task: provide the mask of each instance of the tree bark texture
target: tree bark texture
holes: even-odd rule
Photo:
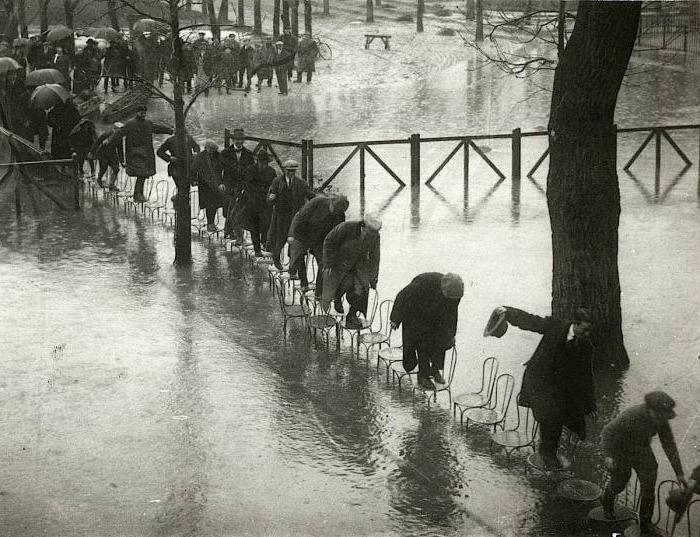
[[[216,44],[220,42],[220,26],[219,28],[214,4],[214,0],[205,0],[206,6],[207,4],[207,9],[213,40]]]
[[[295,37],[299,35],[299,10],[298,8],[299,4],[299,0],[291,0],[291,23],[292,33]]]
[[[121,31],[118,13],[117,9],[116,0],[108,0],[107,4],[108,6],[108,15],[110,22],[111,27],[115,30],[119,32]]]
[[[69,28],[74,29],[74,21],[75,3],[71,0],[64,0],[63,2],[65,22],[65,25]]]
[[[425,7],[424,4],[424,0],[417,0],[417,4],[416,27],[416,32],[423,32],[424,28],[423,27],[423,16]]]
[[[304,30],[306,34],[313,35],[312,20],[312,6],[310,0],[304,0]]]
[[[26,38],[29,36],[26,15],[26,0],[15,0],[16,6],[17,20],[19,27],[20,36]]]
[[[284,30],[291,28],[290,21],[290,13],[289,0],[282,0],[282,22]]]
[[[281,5],[280,7],[281,0],[274,0],[273,9],[273,36],[276,37],[280,34],[279,28],[280,22],[280,16]]]
[[[382,7],[382,0],[375,0],[375,7]]]
[[[238,0],[238,15],[237,24],[240,25],[244,25],[245,23],[245,7],[244,0]]]
[[[616,131],[614,116],[618,93],[633,49],[641,8],[641,2],[607,2],[583,1],[579,4],[575,26],[555,72],[549,125],[550,137],[550,163],[547,184],[547,196],[552,234],[553,267],[552,290],[552,314],[569,319],[577,307],[586,307],[597,320],[594,340],[598,361],[623,366],[630,363],[624,345],[621,323],[620,285],[618,267],[618,231],[620,211],[620,197],[616,161]]]
[[[40,0],[40,23],[41,41],[44,41],[48,30],[48,7],[51,0]]]
[[[482,0],[475,0],[475,20],[476,24],[475,33],[475,41],[483,41],[484,37],[483,30],[483,9]]]
[[[17,29],[18,25],[15,4],[15,0],[3,0],[3,7],[7,15],[7,20],[0,22],[0,31],[5,35],[7,40],[11,43],[14,39],[18,37],[18,33]]]
[[[366,22],[371,23],[375,22],[374,21],[373,2],[373,0],[366,0]]]
[[[254,33],[259,35],[262,34],[262,25],[261,4],[261,0],[254,0]]]
[[[466,0],[466,3],[465,16],[467,20],[475,20],[475,0]]]
[[[557,38],[558,57],[561,58],[566,45],[566,0],[560,0],[559,4],[559,8],[557,26],[558,40]]]
[[[218,20],[219,24],[224,24],[229,22],[229,0],[221,0],[219,8],[218,16]]]

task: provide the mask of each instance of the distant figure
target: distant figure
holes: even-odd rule
[[[220,57],[218,64],[218,77],[220,81],[220,84],[225,85],[227,94],[230,94],[230,91],[235,88],[237,76],[237,68],[231,48],[226,47]]]
[[[187,43],[183,46],[183,66],[182,75],[184,79],[185,89],[187,93],[191,93],[192,89],[192,81],[197,72],[197,58],[194,50],[191,44]]]
[[[133,193],[134,202],[140,203],[145,202],[144,187],[146,178],[154,175],[156,171],[155,160],[155,153],[153,147],[153,134],[172,134],[172,128],[153,123],[146,119],[147,106],[141,106],[138,111],[136,117],[128,121],[123,128],[117,130],[110,140],[104,142],[102,144],[117,143],[124,138],[126,147],[125,155],[127,175],[136,177]]]
[[[123,53],[123,50],[119,43],[115,41],[106,49],[104,59],[104,93],[107,94],[110,81],[111,83],[112,91],[117,92],[119,85],[119,79],[124,77],[126,69],[126,60]]]
[[[276,171],[269,165],[270,155],[264,150],[260,150],[256,155],[257,163],[245,169],[243,189],[240,195],[241,211],[241,227],[250,231],[254,249],[254,253],[256,257],[262,256],[262,245],[267,242],[267,236],[271,214],[270,208],[267,203],[266,199],[269,188],[276,177]]]
[[[226,186],[226,193],[229,200],[229,206],[226,211],[227,216],[226,229],[225,235],[235,239],[237,243],[242,243],[243,238],[242,230],[233,217],[233,211],[237,200],[243,187],[244,179],[244,173],[247,168],[255,163],[255,158],[252,152],[244,146],[245,138],[244,130],[239,128],[235,128],[232,133],[233,139],[233,144],[220,152],[221,163],[223,167],[223,179]]]
[[[297,37],[292,34],[291,28],[285,28],[283,32],[282,41],[282,54],[287,60],[285,66],[285,70],[288,80],[292,79],[295,55],[297,52],[299,41]]]
[[[679,483],[687,486],[681,462],[669,421],[675,417],[675,401],[663,391],[655,391],[645,395],[643,404],[635,406],[626,410],[604,427],[602,434],[602,446],[605,457],[605,463],[610,471],[610,477],[602,499],[604,511],[607,518],[614,519],[614,508],[616,496],[623,491],[634,469],[640,484],[640,495],[639,512],[640,528],[643,536],[665,536],[652,522],[655,500],[655,491],[658,465],[650,444],[652,438],[658,434],[661,444],[676,475]]]
[[[298,266],[302,293],[307,290],[309,283],[307,278],[304,260],[307,250],[314,256],[317,262],[316,296],[321,297],[323,288],[323,247],[326,236],[339,224],[345,221],[345,214],[349,205],[347,197],[339,195],[317,196],[304,205],[295,215],[290,226],[288,240],[289,248],[290,266]]]
[[[283,269],[281,262],[281,253],[286,243],[290,226],[295,215],[304,205],[306,201],[315,197],[315,193],[310,186],[296,175],[299,165],[297,161],[287,160],[284,164],[283,174],[274,180],[268,192],[267,201],[273,208],[271,221],[268,233],[267,245],[273,255],[273,263],[279,270]],[[290,266],[290,274],[294,274],[298,267]]]
[[[45,111],[38,107],[34,107],[30,105],[27,110],[28,139],[33,142],[37,136],[38,137],[39,147],[44,150],[49,137],[49,133],[47,121],[47,115]]]
[[[257,78],[257,90],[261,91],[262,82],[266,81],[268,87],[271,87],[274,71],[272,64],[275,60],[275,49],[271,38],[267,38],[265,44],[253,51],[252,56],[254,58],[253,63]]]
[[[246,91],[250,90],[252,78],[252,65],[254,50],[247,39],[244,39],[236,51],[236,62],[238,69],[238,87],[242,89],[245,79],[246,85]]]
[[[277,41],[273,50],[274,51],[273,58],[275,73],[278,83],[280,95],[288,95],[288,88],[287,65],[284,61],[285,55],[283,48],[283,41]]]
[[[74,127],[80,122],[81,116],[70,98],[68,100],[53,107],[49,112],[47,118],[47,122],[51,129],[51,155],[53,159],[68,159],[72,158],[72,153],[69,136]]]
[[[458,317],[458,307],[464,292],[464,283],[459,275],[448,273],[429,272],[420,274],[397,294],[390,316],[391,327],[395,330],[402,325],[403,355],[403,367],[406,372],[410,372],[418,365],[418,385],[425,389],[435,390],[434,382],[445,384],[443,375],[445,351],[455,345]]]
[[[534,418],[539,422],[540,436],[539,453],[547,469],[557,469],[562,466],[557,454],[560,438],[564,425],[584,440],[586,436],[585,415],[595,418],[597,414],[592,367],[593,348],[590,338],[594,325],[588,312],[582,308],[577,309],[571,321],[550,317],[543,318],[512,307],[501,307],[495,311],[504,316],[507,322],[523,330],[539,333],[543,336],[535,352],[527,363],[523,377],[520,398],[521,405],[532,408]]]
[[[178,186],[183,184],[184,172],[185,169],[183,156],[178,151],[176,137],[173,135],[168,138],[161,144],[156,153],[159,158],[168,163],[167,172],[169,176],[173,178],[174,182]],[[186,134],[186,153],[192,164],[193,157],[200,153],[200,146],[191,135]]]
[[[332,301],[336,304],[336,310],[340,313],[343,308],[337,308],[344,295],[348,300],[349,310],[345,319],[345,326],[349,329],[360,329],[362,326],[356,314],[362,313],[366,318],[370,288],[376,289],[378,281],[380,258],[380,232],[382,225],[381,220],[367,213],[363,220],[346,221],[337,225],[325,238],[323,248],[323,264],[325,272],[323,276],[323,293],[321,299],[322,310],[328,312]]]
[[[297,54],[297,83],[301,83],[303,73],[306,72],[306,78],[307,84],[311,82],[313,73],[315,72],[315,60],[319,50],[316,41],[312,39],[309,34],[304,34],[302,39],[299,43]]]

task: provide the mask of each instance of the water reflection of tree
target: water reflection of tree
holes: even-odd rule
[[[136,239],[135,243],[130,242],[129,245],[134,244],[135,248],[128,248],[127,255],[127,259],[130,269],[130,275],[132,286],[136,289],[142,291],[146,289],[148,285],[152,284],[159,269],[159,265],[151,229],[149,234],[150,223],[146,225],[141,219],[136,219],[134,223],[135,229]]]

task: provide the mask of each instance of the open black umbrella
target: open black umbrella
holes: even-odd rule
[[[51,42],[56,42],[73,36],[73,30],[72,30],[65,26],[58,26],[48,32],[47,36],[47,40]]]
[[[133,32],[138,33],[152,32],[155,33],[166,33],[169,29],[164,23],[147,18],[138,20],[134,25],[132,29]]]
[[[66,82],[64,75],[56,69],[47,68],[45,69],[38,69],[28,74],[25,80],[25,86],[40,86],[46,84],[62,84]]]
[[[0,57],[0,75],[3,75],[11,71],[15,71],[21,69],[21,65],[16,61],[12,58],[8,57]]]
[[[112,28],[106,27],[104,28],[95,28],[90,35],[95,38],[107,40],[107,41],[111,42],[119,40],[122,38],[121,34]]]
[[[30,43],[29,39],[25,38],[17,38],[13,40],[12,46],[16,48],[26,46]]]
[[[64,87],[59,84],[46,84],[36,88],[33,92],[30,98],[30,102],[32,106],[45,110],[49,109],[58,104],[67,101],[72,96]]]

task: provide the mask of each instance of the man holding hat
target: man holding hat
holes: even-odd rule
[[[273,208],[271,221],[268,233],[267,246],[273,254],[273,260],[276,267],[281,270],[282,268],[280,256],[288,237],[290,226],[295,215],[304,205],[306,201],[313,198],[316,194],[310,186],[296,175],[300,163],[290,159],[285,162],[283,166],[284,170],[283,174],[275,179],[270,186],[267,197],[267,201]],[[290,269],[293,272],[298,268],[290,265]]]
[[[305,253],[309,251],[316,257],[318,268],[315,292],[318,297],[322,296],[323,282],[323,249],[324,241],[329,232],[337,225],[345,221],[345,212],[349,205],[347,197],[340,195],[332,195],[330,196],[317,196],[302,207],[295,215],[290,226],[288,240],[289,248],[290,266],[295,266],[299,263],[302,291],[308,290],[308,282],[304,260]]]
[[[540,437],[539,455],[547,469],[557,469],[562,466],[557,454],[563,426],[576,433],[583,440],[586,436],[586,414],[595,418],[597,410],[592,369],[593,347],[590,341],[593,323],[589,313],[583,308],[577,309],[572,320],[536,316],[512,307],[501,307],[496,310],[496,315],[504,315],[507,322],[523,330],[542,334],[542,339],[526,366],[523,377],[520,395],[521,406],[531,407],[535,419],[539,423]]]
[[[631,475],[631,469],[635,470],[640,483],[639,517],[641,533],[645,536],[663,535],[651,521],[654,509],[657,472],[658,465],[650,444],[652,438],[658,434],[662,446],[680,483],[686,485],[683,469],[669,421],[675,417],[675,401],[663,391],[655,391],[645,395],[643,404],[635,406],[626,410],[603,428],[602,435],[602,445],[606,465],[610,472],[610,477],[602,498],[604,512],[607,518],[614,519],[614,507],[616,495],[623,491]]]
[[[324,240],[323,249],[323,262],[324,270],[321,306],[324,311],[329,311],[331,302],[335,302],[335,310],[342,314],[342,298],[344,294],[349,304],[349,310],[345,320],[345,326],[349,329],[358,329],[362,327],[357,315],[358,311],[367,316],[369,289],[376,289],[378,279],[380,259],[380,232],[382,224],[378,218],[370,214],[366,214],[363,220],[343,222],[334,227]]]
[[[270,218],[270,209],[266,201],[267,193],[276,176],[275,170],[269,165],[270,155],[262,148],[256,153],[257,163],[245,169],[243,190],[240,197],[241,211],[241,226],[250,231],[256,257],[262,257],[262,243],[266,242]]]
[[[236,127],[233,131],[233,144],[220,152],[220,158],[223,169],[223,179],[226,189],[226,193],[230,200],[229,206],[227,211],[226,236],[233,236],[238,242],[242,242],[242,231],[239,225],[233,222],[232,216],[235,203],[240,194],[243,187],[244,177],[244,173],[247,168],[255,164],[255,158],[252,152],[244,146],[245,138],[244,130]]]
[[[395,330],[402,324],[403,356],[403,366],[406,372],[410,372],[418,365],[418,385],[425,389],[434,390],[433,380],[442,385],[445,381],[442,374],[445,351],[454,346],[458,319],[458,307],[464,292],[464,285],[460,276],[450,273],[427,272],[416,276],[409,285],[400,291],[396,297],[390,316],[391,327]]]

